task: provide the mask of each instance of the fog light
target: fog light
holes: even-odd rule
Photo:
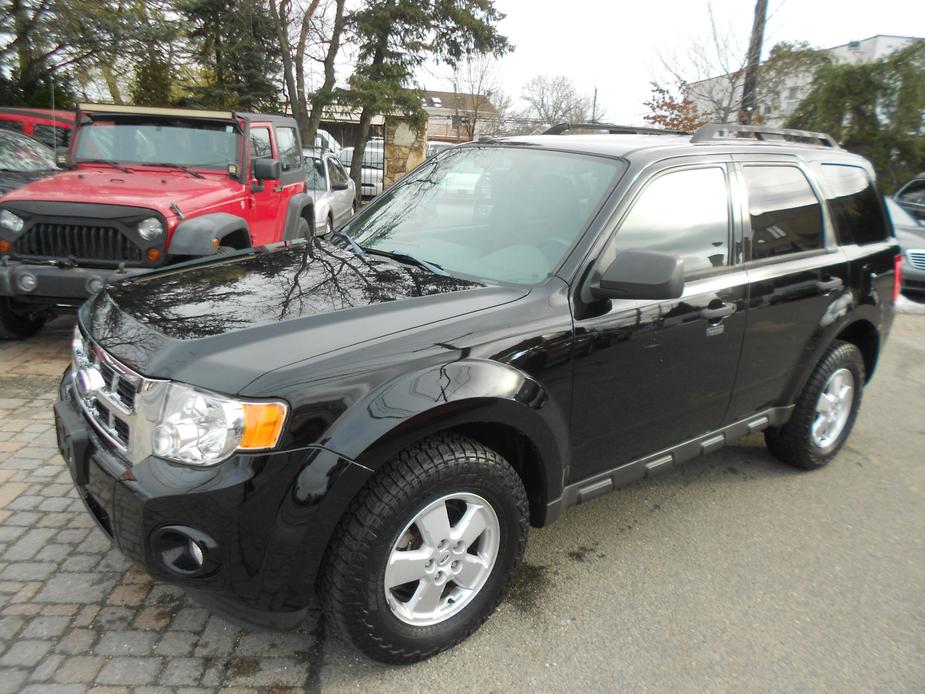
[[[221,559],[221,553],[218,545],[213,538],[201,531],[187,526],[174,525],[160,527],[151,533],[151,549],[162,565],[169,572],[179,576],[192,577],[204,576],[214,572],[219,566]]]
[[[99,276],[94,276],[89,278],[86,285],[87,289],[90,294],[95,294],[102,290],[104,286],[104,282]]]
[[[4,239],[0,239],[0,253],[9,253],[11,250],[11,246],[10,242]]]
[[[18,276],[17,283],[20,289],[25,292],[31,292],[37,287],[37,280],[36,276],[30,273],[24,273]]]

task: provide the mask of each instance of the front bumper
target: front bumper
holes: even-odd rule
[[[0,266],[0,297],[6,297],[38,303],[68,306],[77,306],[92,295],[107,283],[136,276],[149,271],[155,268],[127,268],[121,269],[91,268],[75,266],[63,266],[6,260]],[[31,275],[34,279],[34,288],[30,290],[22,289],[22,278],[26,275]]]
[[[259,455],[238,455],[210,468],[192,468],[151,456],[134,466],[125,461],[96,431],[77,405],[70,369],[62,379],[58,402],[54,405],[58,445],[87,510],[122,553],[156,579],[183,586],[208,607],[248,627],[279,629],[297,625],[313,597],[315,579],[331,534],[353,494],[367,480],[369,470],[323,448],[313,448]],[[166,532],[179,528],[197,532],[205,556],[201,571],[179,574],[164,555],[162,542]]]
[[[907,257],[903,254],[902,267],[902,289],[904,292],[917,293],[925,293],[925,270],[919,269],[912,266]]]

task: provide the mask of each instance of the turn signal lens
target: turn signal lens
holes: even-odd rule
[[[161,251],[157,248],[149,248],[146,253],[148,261],[154,262],[158,261],[161,256]]]
[[[9,253],[11,250],[11,246],[10,242],[6,240],[0,239],[0,253]]]
[[[276,446],[282,431],[286,415],[286,406],[281,403],[273,402],[269,403],[242,403],[244,420],[244,426],[239,449],[261,449],[272,448]]]

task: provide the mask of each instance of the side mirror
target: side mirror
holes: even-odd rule
[[[597,299],[638,299],[658,300],[678,298],[683,294],[684,284],[684,272],[683,261],[679,256],[655,251],[630,249],[618,253],[597,282],[591,285],[590,292]]]
[[[279,180],[281,177],[281,163],[277,160],[264,158],[253,160],[253,175],[258,181],[273,180]]]
[[[349,189],[349,186],[347,182],[333,182],[331,187],[332,191],[344,191]]]

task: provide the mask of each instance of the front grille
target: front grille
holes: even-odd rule
[[[27,230],[25,234],[13,243],[13,253],[19,256],[68,259],[120,261],[137,263],[143,260],[142,250],[116,228],[112,227],[65,224],[37,223]]]
[[[917,269],[925,270],[925,249],[918,250],[911,250],[907,252],[908,257],[911,265]]]

